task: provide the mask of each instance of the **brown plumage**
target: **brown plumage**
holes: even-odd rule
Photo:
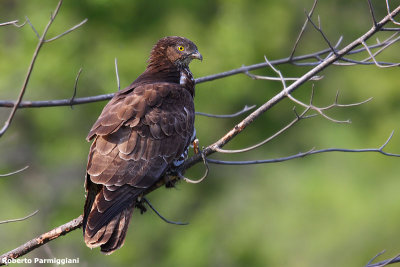
[[[83,231],[85,243],[91,248],[100,246],[103,253],[110,254],[123,245],[130,219],[138,199],[145,190],[157,182],[171,164],[177,164],[179,159],[184,155],[191,141],[194,130],[194,80],[188,66],[192,59],[203,59],[195,44],[186,38],[173,36],[160,39],[152,49],[147,68],[131,85],[117,93],[104,108],[100,116],[90,131],[87,137],[88,141],[94,139],[89,152],[85,185],[87,194],[84,209]]]

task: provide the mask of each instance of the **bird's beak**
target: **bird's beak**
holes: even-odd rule
[[[201,62],[203,59],[203,58],[201,54],[196,50],[196,51],[189,56],[193,59],[199,59]]]

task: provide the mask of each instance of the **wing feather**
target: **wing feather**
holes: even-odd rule
[[[128,184],[135,187],[139,183],[150,186],[157,181],[167,165],[180,156],[188,145],[193,131],[194,115],[194,107],[191,95],[178,84],[158,83],[154,84],[146,84],[136,87],[123,97],[117,94],[115,98],[107,105],[91,131],[93,135],[97,135],[89,158],[88,169],[92,182],[109,186]],[[144,176],[147,181],[143,183]],[[159,175],[147,175],[151,173]],[[159,103],[160,107],[154,106]]]
[[[85,241],[90,247],[101,246],[103,252],[111,252],[122,245],[131,215],[135,206],[135,201],[140,194],[159,180],[169,165],[183,154],[189,144],[194,128],[194,108],[192,95],[185,89],[178,84],[161,83],[143,84],[135,88],[131,88],[118,92],[112,100],[108,103],[88,134],[88,141],[94,138],[89,155],[87,169],[87,180],[85,185],[87,192],[87,200],[85,206],[84,227]]]

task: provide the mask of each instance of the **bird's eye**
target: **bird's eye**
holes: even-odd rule
[[[178,46],[178,50],[180,51],[184,51],[186,49],[182,46]]]

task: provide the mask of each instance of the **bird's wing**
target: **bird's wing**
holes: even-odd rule
[[[158,179],[169,163],[180,156],[188,145],[194,129],[194,109],[192,97],[188,91],[182,88],[179,84],[166,83],[142,84],[132,90],[123,91],[115,96],[106,106],[88,135],[88,139],[95,137],[89,155],[87,171],[93,183],[104,185],[111,188],[117,186],[128,185],[140,188],[146,188],[150,186]]]
[[[130,210],[135,198],[158,180],[169,164],[183,153],[189,144],[194,128],[194,110],[193,99],[189,92],[178,84],[162,83],[141,85],[133,89],[121,91],[108,103],[88,135],[88,139],[94,138],[88,158],[87,175],[85,186],[87,193],[84,222],[85,228],[85,239],[88,244],[92,243],[98,245],[109,240],[112,231],[105,231],[110,220],[124,210]],[[98,233],[99,229],[105,230]],[[128,222],[131,216],[127,216]],[[94,234],[103,235],[99,237]]]

